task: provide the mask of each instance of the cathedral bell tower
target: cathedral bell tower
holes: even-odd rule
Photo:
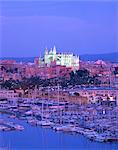
[[[53,52],[53,60],[56,60],[56,47],[54,45]]]
[[[45,64],[48,64],[48,50],[49,49],[45,48],[44,60]]]

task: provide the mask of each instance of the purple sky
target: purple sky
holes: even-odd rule
[[[35,1],[30,1],[25,0],[21,1],[13,1],[9,0],[9,1],[4,0],[4,2],[0,2],[1,13],[0,14],[0,42],[1,40],[0,47],[1,55],[4,57],[13,57],[39,56],[41,53],[43,56],[44,48],[46,47],[50,48],[56,45],[58,51],[72,52],[76,54],[97,53],[103,53],[116,52],[118,49],[118,2],[112,1],[98,2],[98,1],[66,1],[62,2],[48,1],[42,1],[38,0],[34,2]]]

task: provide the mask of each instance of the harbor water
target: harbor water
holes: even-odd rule
[[[55,132],[54,130],[45,128],[32,126],[25,122],[26,121],[20,121],[22,120],[8,118],[4,115],[3,117],[3,114],[0,118],[5,118],[5,120],[9,120],[24,126],[25,129],[22,131],[16,131],[0,132],[0,150],[42,150],[52,150],[50,149],[59,150],[114,150],[118,149],[118,144],[116,143],[102,143],[91,141],[82,135],[77,135],[60,132]]]

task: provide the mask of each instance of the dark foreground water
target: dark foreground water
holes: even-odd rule
[[[57,150],[55,149],[64,150],[105,150],[117,150],[118,148],[118,143],[99,143],[90,141],[86,138],[81,135],[72,135],[65,133],[67,134],[60,132],[55,132],[51,129],[47,129],[39,127],[33,127],[23,121],[20,121],[16,119],[9,119],[24,126],[26,128],[22,131],[16,131],[4,132],[0,132],[0,150],[4,150],[2,149],[5,148],[8,150],[41,150],[39,149],[46,150],[50,150],[52,149]],[[1,117],[5,117],[6,119],[6,115]]]

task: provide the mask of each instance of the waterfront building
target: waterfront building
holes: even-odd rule
[[[5,90],[1,89],[0,92],[0,98],[18,98],[19,97],[19,93],[17,93],[13,90]]]
[[[71,94],[76,93],[77,93],[81,96],[87,97],[89,100],[89,101],[94,103],[98,101],[98,99],[101,99],[103,101],[108,101],[106,100],[111,101],[115,101],[117,104],[118,99],[117,101],[117,93],[118,89],[116,88],[108,88],[102,87],[104,88],[100,87],[102,88],[97,88],[93,87],[95,88],[81,88],[70,90],[68,88],[68,90]]]
[[[51,100],[58,101],[57,90],[47,89],[46,88],[44,89],[38,88],[40,89],[35,88],[34,90],[30,89],[28,90],[28,94],[24,96],[28,98],[32,98],[35,99],[33,98],[45,99],[43,100],[47,99]],[[90,103],[89,102],[89,100],[87,96],[79,95],[76,94],[72,95],[67,91],[64,91],[60,89],[59,94],[59,100],[63,102],[65,101],[66,102],[70,102],[74,104],[78,104],[82,105]]]

